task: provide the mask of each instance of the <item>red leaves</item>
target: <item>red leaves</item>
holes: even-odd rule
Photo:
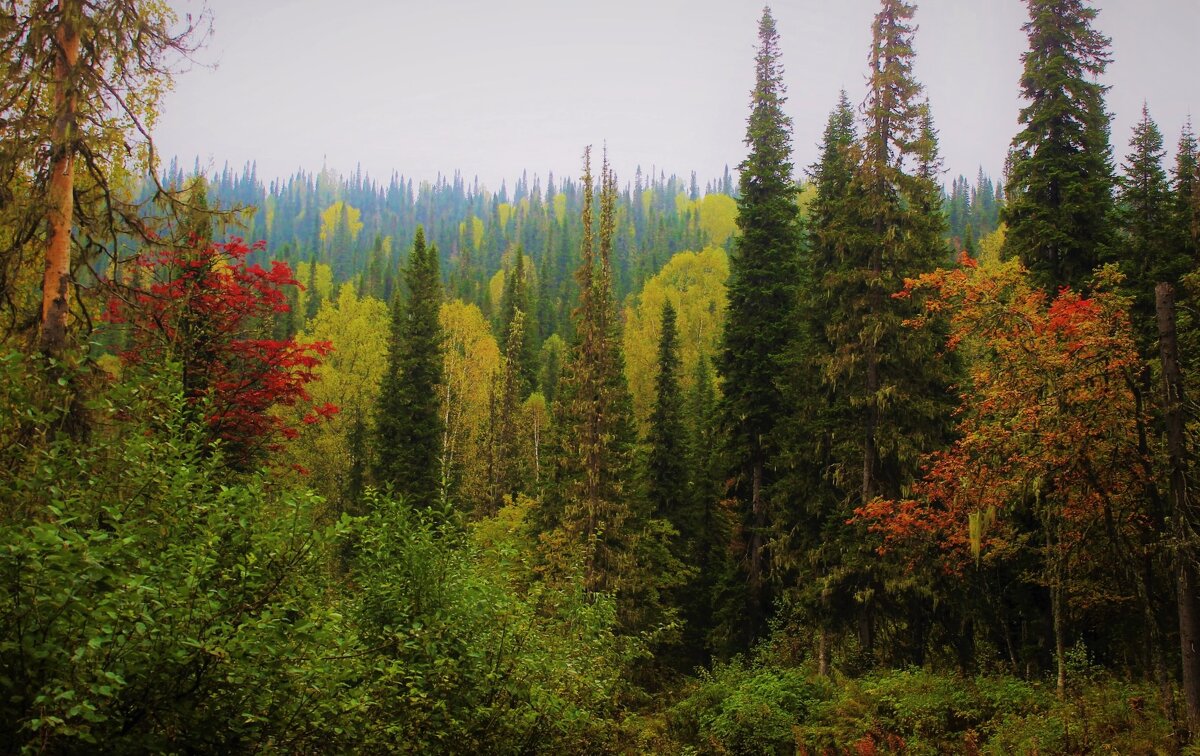
[[[1041,519],[1056,522],[1060,548],[1072,548],[1101,517],[1118,527],[1131,527],[1139,516],[1139,502],[1147,469],[1137,449],[1138,408],[1129,385],[1141,366],[1131,335],[1124,299],[1102,290],[1088,298],[1065,288],[1052,300],[1030,286],[1023,270],[1013,263],[986,272],[965,257],[961,268],[931,272],[905,284],[904,296],[926,293],[925,313],[940,313],[950,322],[950,346],[964,352],[970,368],[958,414],[959,439],[949,450],[929,457],[926,477],[916,485],[909,501],[870,501],[856,511],[856,518],[883,537],[884,550],[900,550],[914,559],[922,554],[941,553],[947,570],[956,571],[971,561],[969,552],[1003,548],[1011,534],[1003,513],[1016,506],[1034,508]]]
[[[112,294],[103,318],[108,322],[127,326],[131,346],[120,355],[127,364],[177,362],[182,368],[183,387],[188,401],[205,409],[204,421],[212,437],[221,439],[235,464],[247,464],[258,450],[277,448],[277,438],[294,439],[300,432],[271,410],[308,402],[305,386],[316,378],[315,370],[333,347],[327,342],[302,343],[267,338],[275,315],[290,310],[284,287],[299,285],[287,264],[274,260],[269,269],[244,262],[249,253],[263,249],[262,241],[249,247],[235,237],[229,243],[182,251],[165,249],[144,255],[125,271],[125,286],[110,282]],[[313,408],[303,419],[304,424],[313,424],[338,412],[329,404]]]

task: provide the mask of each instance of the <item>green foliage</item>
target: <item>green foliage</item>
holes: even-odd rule
[[[756,81],[744,140],[750,152],[741,165],[737,223],[740,233],[731,256],[727,311],[719,369],[722,377],[724,422],[729,448],[734,495],[742,509],[746,546],[747,612],[745,634],[750,640],[763,630],[769,603],[766,588],[766,555],[764,548],[768,517],[763,489],[770,485],[776,447],[775,426],[784,404],[776,377],[780,371],[780,361],[793,337],[801,233],[791,155],[791,122],[782,109],[786,99],[778,31],[768,7],[759,22],[759,48],[756,55]]]
[[[972,679],[915,669],[876,673],[855,681],[810,677],[804,669],[736,660],[701,675],[682,700],[666,712],[672,733],[682,747],[702,753],[900,753],[919,756],[953,753],[1171,753],[1171,724],[1149,703],[1153,693],[1145,686],[1118,681],[1100,673],[1066,701],[1059,701],[1049,685],[1006,676],[984,676]]]
[[[241,751],[255,744],[283,750],[309,750],[335,733],[340,703],[335,694],[345,679],[340,668],[321,659],[344,644],[336,614],[324,607],[321,554],[330,534],[311,525],[316,501],[310,494],[282,490],[257,474],[233,480],[196,428],[186,423],[179,387],[114,385],[100,389],[87,408],[92,429],[90,440],[79,443],[55,431],[70,404],[68,381],[39,388],[41,368],[10,354],[1,361],[0,436],[19,440],[5,450],[23,461],[0,472],[0,632],[0,729],[8,734],[7,746],[39,752],[76,752],[102,747],[108,751]],[[312,690],[330,691],[333,695],[313,698]]]
[[[1079,289],[1087,280],[1109,241],[1113,182],[1109,137],[1109,117],[1103,100],[1108,87],[1098,82],[1109,61],[1109,39],[1092,27],[1098,12],[1083,0],[1026,0],[1030,19],[1024,26],[1030,48],[1023,56],[1022,95],[1026,103],[1018,118],[1023,128],[1014,138],[1009,159],[1007,203],[1003,217],[1008,226],[1006,255],[1018,257],[1048,291],[1064,285]]]
[[[437,249],[426,245],[423,230],[418,228],[405,274],[408,296],[403,302],[397,296],[393,309],[388,365],[382,381],[380,402],[376,423],[377,444],[376,481],[424,506],[431,506],[441,500],[440,466],[438,462],[443,430],[437,388],[444,380],[443,335],[439,319],[442,296]]]
[[[474,526],[473,535],[395,500],[374,497],[369,506],[372,515],[355,525],[355,579],[361,588],[349,610],[367,656],[353,661],[360,684],[355,724],[356,748],[370,752],[437,753],[490,752],[582,753],[612,751],[618,735],[615,704],[627,664],[638,654],[637,646],[614,636],[615,612],[611,598],[585,593],[579,587],[551,591],[535,585],[520,555],[532,553],[533,538],[524,521],[528,500]]]
[[[699,745],[704,753],[744,754],[750,756],[760,754],[791,754],[796,752],[795,727],[808,717],[810,711],[828,697],[829,684],[811,681],[801,669],[772,667],[745,661],[739,658],[702,673],[690,694],[668,712],[668,717],[676,736],[686,742]]]

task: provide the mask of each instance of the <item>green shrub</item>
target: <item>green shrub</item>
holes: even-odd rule
[[[796,743],[794,728],[807,717],[811,709],[828,694],[823,684],[809,680],[799,668],[775,668],[736,659],[728,664],[719,664],[710,672],[703,672],[690,695],[674,707],[669,714],[677,737],[700,748],[702,752],[738,754],[789,754],[794,752]]]
[[[587,595],[580,589],[550,592],[536,584],[523,591],[514,590],[497,560],[502,544],[492,544],[493,552],[483,552],[458,526],[394,500],[372,495],[367,506],[373,514],[357,522],[353,535],[355,542],[353,620],[368,655],[361,658],[360,748],[391,752],[511,752],[594,753],[617,749],[620,690],[636,646],[612,634],[616,623],[614,603],[606,596]]]
[[[334,647],[339,634],[321,607],[320,554],[327,535],[311,528],[312,497],[281,489],[264,475],[229,480],[215,451],[202,445],[169,389],[111,386],[87,407],[91,432],[82,441],[61,432],[72,409],[68,385],[80,376],[45,382],[39,365],[27,368],[22,357],[0,359],[0,433],[8,463],[0,480],[0,724],[15,750],[78,751],[99,745],[110,751],[228,751],[269,744],[291,749],[325,739],[321,732],[336,726],[335,701],[314,698],[313,690],[337,690],[340,669],[313,659],[312,649]]]

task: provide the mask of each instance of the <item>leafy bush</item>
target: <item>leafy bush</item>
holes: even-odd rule
[[[830,693],[826,684],[808,679],[801,669],[772,667],[736,659],[727,664],[719,664],[710,672],[702,672],[694,690],[671,710],[669,716],[678,737],[701,748],[704,752],[738,754],[789,754],[794,752],[796,742],[794,728],[808,717],[813,708]]]
[[[393,500],[372,496],[368,505],[373,514],[359,521],[354,532],[356,560],[353,576],[358,588],[351,614],[370,655],[361,660],[360,748],[398,752],[515,752],[592,753],[617,748],[617,700],[632,647],[613,635],[616,614],[611,599],[575,591],[550,592],[535,585],[526,592],[513,591],[496,559],[511,550],[497,543],[486,553],[457,525],[438,524],[434,517]]]
[[[1079,690],[1060,703],[1051,684],[1000,676],[971,679],[917,669],[883,671],[858,679],[824,679],[809,675],[803,668],[777,666],[761,654],[753,664],[738,660],[703,674],[667,712],[677,751],[722,754],[773,753],[827,754],[1060,753],[1172,753],[1174,745],[1172,730],[1149,688],[1098,674],[1083,682]]]
[[[339,667],[314,662],[311,649],[335,647],[340,634],[321,605],[320,554],[327,534],[311,529],[311,496],[282,490],[260,475],[229,481],[217,453],[199,441],[201,433],[185,421],[178,393],[149,387],[108,387],[88,408],[90,437],[78,441],[59,431],[73,411],[69,384],[85,379],[58,366],[61,381],[45,381],[43,368],[12,354],[0,360],[0,432],[8,464],[0,474],[0,681],[0,727],[18,750],[78,751],[101,743],[107,750],[239,750],[252,744],[294,748],[316,740],[336,716],[335,701],[315,698],[312,692],[337,690]]]

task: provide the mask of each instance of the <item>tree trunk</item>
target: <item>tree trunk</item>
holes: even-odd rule
[[[69,307],[70,279],[70,246],[73,221],[74,157],[75,150],[77,94],[74,81],[80,50],[77,0],[62,0],[59,4],[59,23],[55,31],[54,100],[55,111],[51,134],[51,158],[46,217],[49,232],[45,258],[40,345],[41,351],[48,355],[59,355],[65,346]]]
[[[829,673],[829,630],[822,621],[818,634],[817,662],[818,670],[818,675],[822,677],[827,677]]]
[[[750,532],[747,541],[747,573],[749,594],[747,618],[748,628],[748,639],[752,645],[757,638],[765,618],[763,552],[763,533],[766,523],[765,503],[763,499],[763,465],[760,452],[756,450],[752,473]]]
[[[1182,669],[1182,682],[1186,704],[1189,736],[1193,738],[1200,734],[1200,618],[1200,605],[1197,601],[1197,582],[1191,545],[1194,539],[1193,519],[1188,488],[1188,476],[1183,384],[1179,361],[1173,287],[1168,283],[1159,283],[1156,288],[1156,305],[1164,388],[1164,410],[1170,466],[1170,503],[1179,545],[1175,555],[1178,593],[1178,611]]]
[[[1065,700],[1066,684],[1065,643],[1065,581],[1062,568],[1056,568],[1055,583],[1051,590],[1052,597],[1053,633],[1054,637],[1057,674],[1056,683],[1056,690],[1059,700]]]

